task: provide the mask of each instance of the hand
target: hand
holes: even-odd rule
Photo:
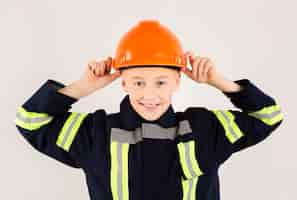
[[[199,83],[206,83],[212,85],[217,82],[220,77],[221,79],[221,76],[216,69],[214,63],[207,57],[205,57],[195,56],[193,52],[189,51],[187,51],[185,55],[188,57],[192,68],[192,70],[188,69],[187,67],[182,69],[183,72],[190,78],[195,81]]]
[[[80,80],[82,84],[84,84],[92,90],[97,90],[103,88],[115,80],[121,75],[119,70],[113,73],[110,73],[111,69],[112,61],[112,57],[108,57],[104,60],[99,61],[93,60],[89,62],[88,63],[86,69],[83,75]]]
[[[216,70],[215,66],[211,60],[209,58],[196,56],[191,52],[187,51],[185,55],[189,57],[190,63],[192,67],[192,71],[186,67],[187,68],[182,68],[182,71],[189,77],[193,80],[199,83],[206,83],[222,91],[227,92],[237,92],[243,89],[242,88],[239,84],[238,84],[233,81],[229,80],[223,76]]]
[[[112,59],[113,58],[109,57],[105,60],[103,60],[98,62],[94,61],[95,60],[89,62],[82,77],[79,80],[75,81],[67,86],[60,89],[57,91],[59,92],[77,99],[87,96],[99,89],[104,87],[113,81],[121,75],[119,70],[111,74],[110,74]]]

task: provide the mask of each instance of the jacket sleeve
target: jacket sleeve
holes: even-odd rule
[[[222,110],[223,109],[210,110],[212,114],[211,118],[212,122],[211,126],[213,131],[210,135],[212,144],[211,144],[214,151],[215,158],[218,165],[222,164],[225,161],[234,153],[252,146],[262,141],[266,138],[280,125],[283,120],[283,114],[280,107],[272,97],[266,94],[248,79],[235,80],[243,88],[238,92],[222,92],[231,101],[234,106],[241,110],[228,109]]]
[[[216,169],[234,153],[252,146],[262,141],[267,137],[280,125],[283,120],[283,114],[279,106],[274,99],[266,94],[247,79],[241,79],[234,81],[242,86],[242,90],[235,92],[222,92],[228,98],[229,98],[233,105],[240,110],[230,109],[210,109],[203,107],[188,107],[184,114],[185,118],[190,122],[191,129],[182,128],[184,133],[178,137],[177,142],[181,166],[184,178],[188,179],[205,174],[214,169]]]
[[[96,138],[96,133],[94,129],[94,117],[96,116],[96,123],[101,123],[104,128],[104,120],[106,115],[105,110],[99,109],[92,113],[88,113],[70,112],[71,105],[79,100],[59,92],[57,90],[66,86],[61,83],[53,80],[47,80],[23,105],[19,107],[16,114],[15,123],[18,130],[21,134],[35,149],[44,154],[73,168],[83,168],[85,163],[84,160],[86,158],[87,154],[91,152],[95,144]]]

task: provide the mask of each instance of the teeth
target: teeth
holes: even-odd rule
[[[145,105],[143,106],[150,107],[155,107],[157,105]]]
[[[153,104],[155,105],[151,104],[147,105],[141,103],[142,105],[146,107],[151,108],[158,106],[160,104]]]

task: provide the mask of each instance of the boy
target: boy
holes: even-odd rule
[[[232,81],[228,80],[216,70],[215,66],[209,58],[195,56],[193,52],[187,52],[183,54],[179,41],[171,31],[154,20],[144,20],[125,34],[120,42],[114,60],[110,57],[100,62],[93,61],[89,62],[84,74],[79,80],[67,86],[53,80],[49,80],[30,98],[19,108],[15,121],[18,129],[31,145],[39,151],[69,166],[82,169],[85,174],[91,200],[157,200],[161,199],[180,200],[220,200],[218,168],[224,162],[234,153],[258,143],[263,140],[283,122],[283,115],[280,108],[272,98],[263,92],[247,79]],[[210,110],[204,107],[189,107],[183,112],[175,112],[171,104],[172,95],[176,92],[179,86],[181,73],[185,74],[190,78],[198,83],[205,83],[218,89],[229,98],[234,105],[243,110]],[[122,87],[127,94],[120,103],[120,112],[108,114],[104,109],[99,109],[92,113],[83,113],[69,112],[71,105],[80,99],[108,85],[122,75]],[[192,69],[186,67],[186,59],[189,59]],[[110,73],[112,66],[116,69],[115,73]]]

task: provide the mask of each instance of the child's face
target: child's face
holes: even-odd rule
[[[122,86],[124,90],[128,93],[132,106],[138,114],[142,116],[145,119],[150,121],[158,119],[168,108],[170,106],[173,93],[178,89],[180,82],[180,78],[181,74],[177,71],[172,69],[161,67],[139,67],[135,68],[127,69],[122,72]]]

